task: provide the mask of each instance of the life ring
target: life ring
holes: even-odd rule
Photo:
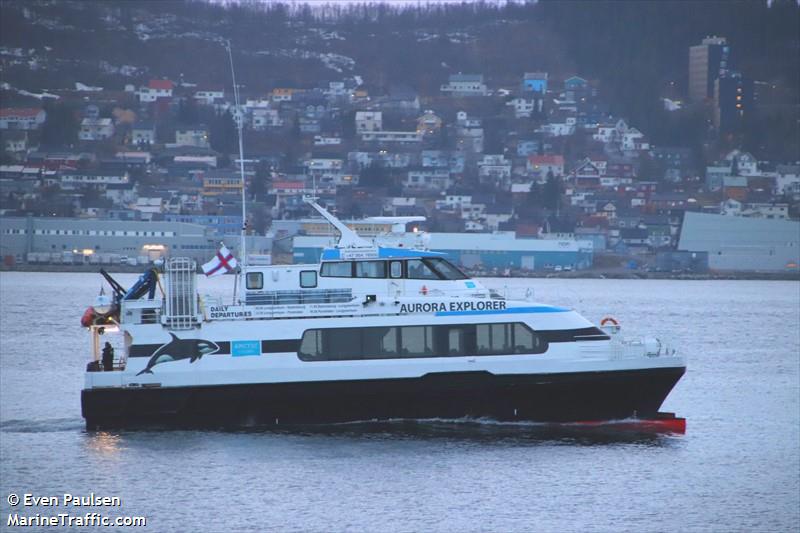
[[[606,326],[607,324],[611,324],[616,327],[620,326],[619,325],[618,321],[612,317],[605,317],[601,320],[600,325],[602,326]]]

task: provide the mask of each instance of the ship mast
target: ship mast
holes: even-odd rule
[[[246,192],[245,187],[246,183],[245,179],[243,149],[243,126],[244,118],[241,114],[239,91],[236,81],[230,40],[228,40],[226,46],[230,62],[234,95],[234,101],[238,118],[236,121],[238,130],[239,163],[240,169],[242,209],[242,225],[240,242],[241,256],[241,272],[245,272],[247,265],[246,238],[247,225],[246,210]]]

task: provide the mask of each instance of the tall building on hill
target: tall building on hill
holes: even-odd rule
[[[734,133],[740,131],[742,127],[742,121],[754,111],[755,104],[753,79],[744,78],[740,72],[730,72],[724,76],[719,77],[714,83],[714,110],[713,117],[715,126],[720,133]]]
[[[724,37],[711,36],[703,39],[700,45],[691,46],[689,50],[689,99],[693,102],[703,102],[714,97],[714,83],[717,78],[724,77],[730,69],[731,57],[731,50]]]

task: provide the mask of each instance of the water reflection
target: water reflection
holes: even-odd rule
[[[86,445],[90,452],[102,458],[112,458],[118,456],[122,451],[122,444],[123,438],[120,434],[101,431],[96,432],[86,432]]]

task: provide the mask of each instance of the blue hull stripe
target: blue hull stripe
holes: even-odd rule
[[[434,316],[464,316],[485,315],[508,314],[548,313],[570,312],[570,309],[551,306],[536,306],[532,307],[522,307],[510,308],[502,310],[488,310],[466,311],[446,311],[436,312]]]

